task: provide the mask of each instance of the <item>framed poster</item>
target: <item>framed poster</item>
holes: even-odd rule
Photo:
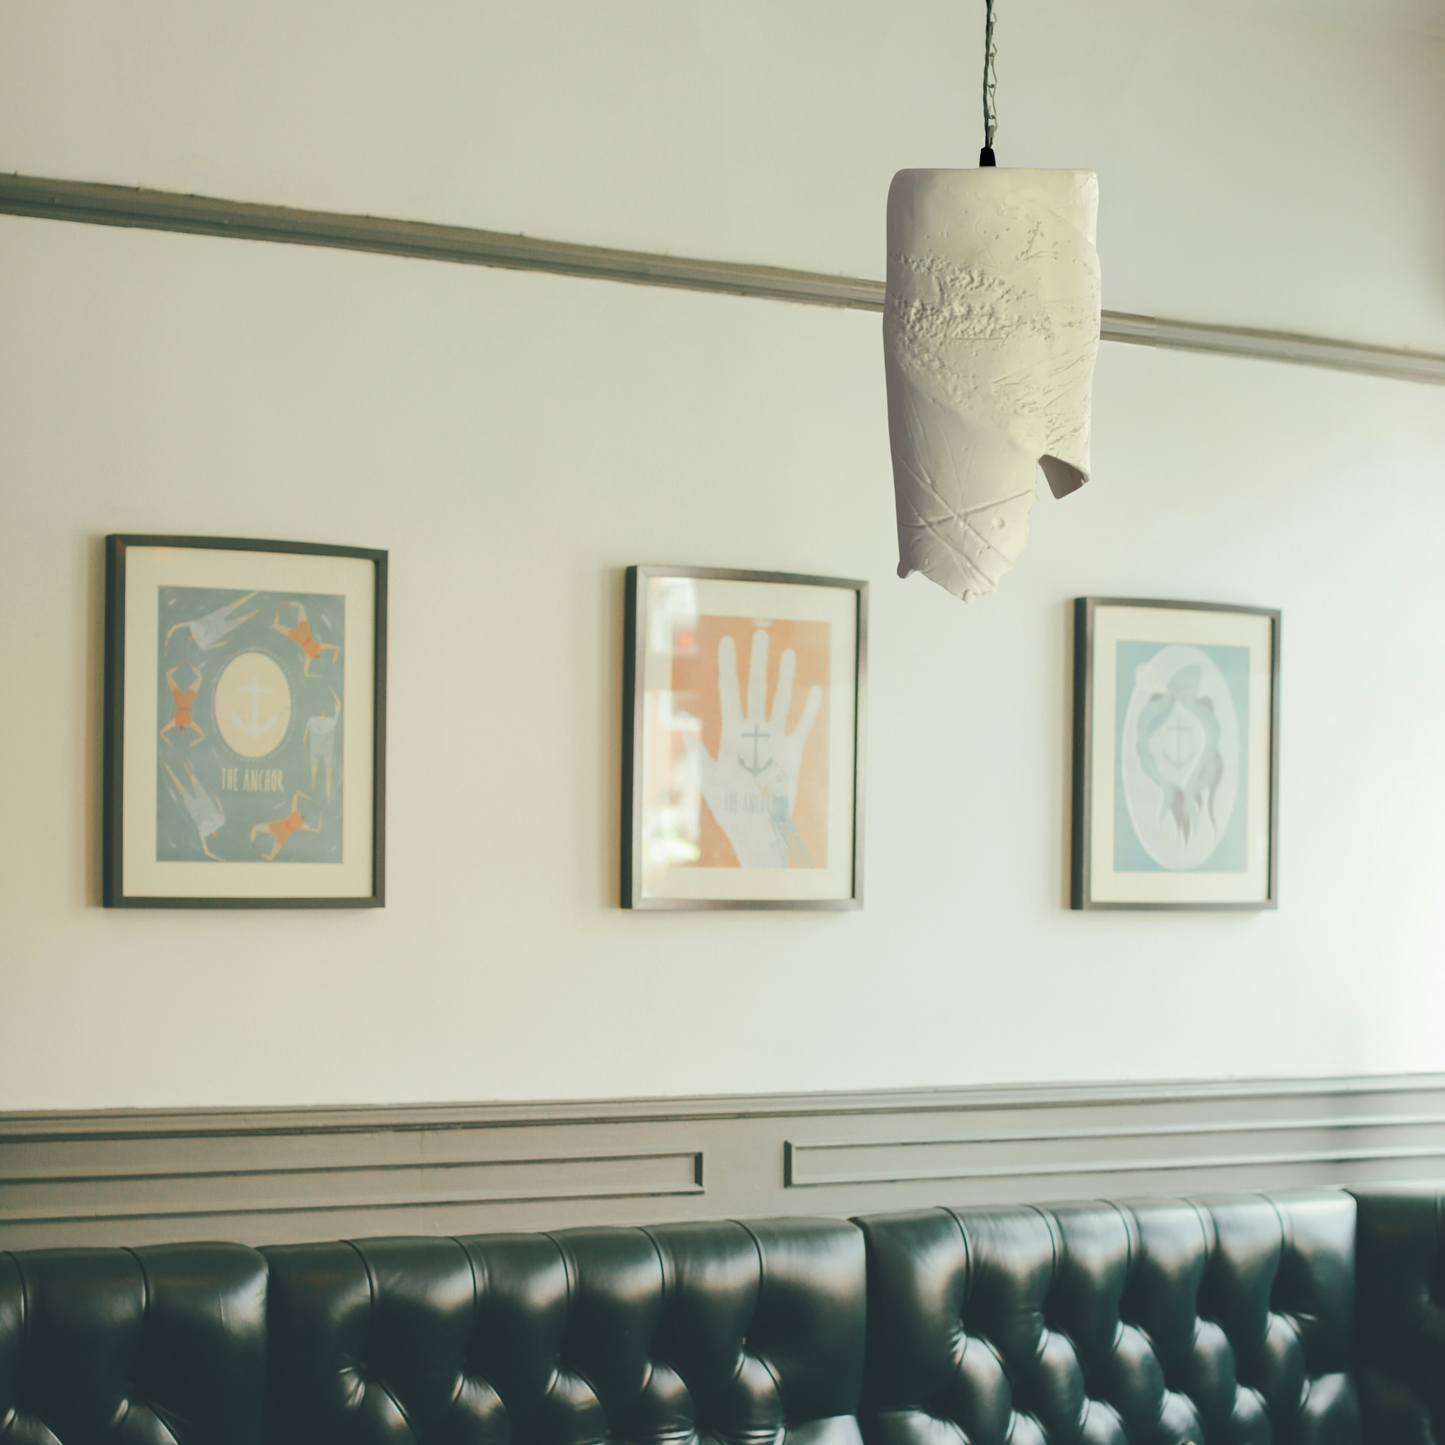
[[[1277,907],[1280,635],[1280,611],[1199,603],[1080,598],[1075,601],[1074,773],[1071,907],[1084,908],[1260,909]]]
[[[113,535],[107,539],[103,866],[103,903],[108,907],[378,907],[384,903],[384,755],[387,553],[365,549],[243,539]]]
[[[622,833],[622,907],[639,909],[744,908],[850,909],[862,905],[863,765],[867,597],[866,582],[789,574],[637,565],[627,572]]]

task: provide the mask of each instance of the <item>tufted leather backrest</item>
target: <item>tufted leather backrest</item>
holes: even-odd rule
[[[1357,1318],[1359,1333],[1359,1378],[1368,1438],[1396,1445],[1431,1445],[1445,1439],[1445,1196],[1432,1187],[1379,1190],[1360,1195],[1357,1252],[1360,1273]]]
[[[260,1437],[266,1365],[266,1265],[260,1254],[237,1245],[219,1244],[145,1248],[40,1251],[0,1256],[0,1439],[7,1445],[87,1445],[256,1445]]]
[[[937,1210],[860,1219],[868,1255],[868,1353],[860,1421],[866,1445],[1161,1445],[1302,1442],[1359,1445],[1361,1424],[1350,1369],[1355,1203],[1346,1193],[1319,1194],[995,1210]]]
[[[232,1244],[0,1254],[0,1445],[682,1445],[1361,1445],[1390,1445],[1445,1442],[1445,1197],[1432,1190],[1380,1190],[1358,1196],[1338,1192],[895,1214],[847,1221],[807,1219],[467,1238],[386,1239],[250,1250]]]
[[[623,1445],[686,1445],[699,1439],[725,1445],[861,1445],[854,1415],[864,1367],[865,1267],[862,1234],[843,1221],[801,1220],[744,1224],[716,1223],[464,1239],[400,1239],[266,1249],[270,1272],[271,1366],[267,1405],[268,1438],[280,1442],[361,1445],[587,1445],[609,1439]]]

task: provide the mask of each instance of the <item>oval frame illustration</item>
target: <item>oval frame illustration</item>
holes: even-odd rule
[[[1074,602],[1074,714],[1070,906],[1074,909],[1272,909],[1278,906],[1278,811],[1281,614],[1277,609],[1158,600],[1083,597]]]
[[[1228,684],[1215,661],[1196,645],[1168,644],[1138,668],[1121,732],[1120,768],[1129,819],[1140,844],[1161,867],[1174,871],[1200,868],[1217,852],[1228,830],[1240,784],[1242,754],[1239,719]]]

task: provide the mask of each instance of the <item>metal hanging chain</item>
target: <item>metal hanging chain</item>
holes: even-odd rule
[[[996,164],[993,148],[993,142],[997,127],[996,98],[996,49],[994,41],[994,0],[986,0],[985,54],[983,80],[983,109],[985,142],[980,154],[979,166],[992,166]]]

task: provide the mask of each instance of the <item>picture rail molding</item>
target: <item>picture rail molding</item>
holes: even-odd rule
[[[424,222],[294,208],[115,185],[9,174],[0,176],[0,214],[332,248],[842,308],[883,311],[884,282],[752,264],[697,259],[548,240],[521,235]],[[1275,361],[1445,386],[1445,355],[1291,333],[1181,321],[1104,310],[1100,335],[1106,341]]]

